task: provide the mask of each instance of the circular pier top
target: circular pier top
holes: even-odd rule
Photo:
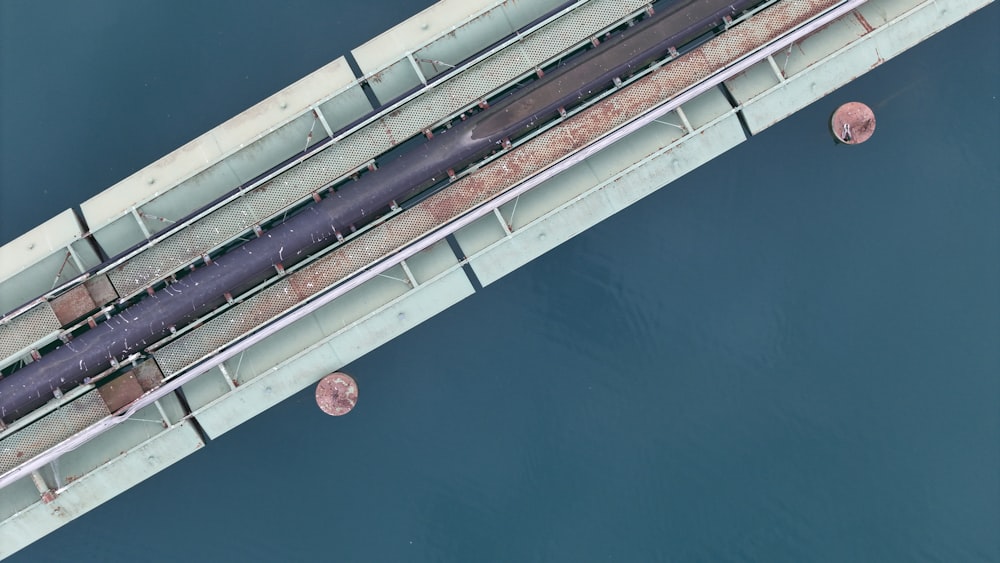
[[[316,390],[316,401],[321,410],[330,415],[339,416],[348,413],[356,404],[358,393],[358,388],[354,378],[342,372],[336,372],[324,377],[318,384]]]
[[[831,122],[832,133],[840,142],[853,145],[862,143],[869,139],[874,132],[876,124],[874,113],[867,105],[859,102],[850,102],[841,106],[834,112]]]

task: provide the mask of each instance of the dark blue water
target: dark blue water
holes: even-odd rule
[[[367,561],[1000,561],[1000,43],[1000,9],[993,5],[580,236],[352,365],[362,391],[358,408],[342,420],[321,415],[307,390],[17,554],[17,561],[331,560]],[[6,241],[68,206],[74,205],[421,8],[417,3],[291,2],[285,7],[251,2],[49,2],[0,2],[0,241]],[[848,99],[868,102],[879,116],[876,136],[862,147],[833,146],[825,126],[831,109]]]

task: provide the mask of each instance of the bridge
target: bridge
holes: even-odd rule
[[[615,78],[614,86],[560,112],[546,123],[469,166],[452,170],[432,194],[390,205],[377,221],[340,233],[329,247],[241,292],[224,294],[224,303],[203,316],[71,388],[59,390],[41,406],[6,422],[0,436],[0,555],[6,555],[203,446],[225,432],[489,284],[578,233],[699,166],[980,7],[982,2],[831,1],[779,0],[724,20],[710,36],[674,49],[641,71]],[[488,115],[492,103],[518,83],[542,79],[579,51],[600,49],[602,41],[663,9],[655,3],[589,0],[569,4],[510,2],[463,3],[416,17],[333,62],[81,205],[82,218],[69,210],[2,248],[0,344],[4,378],[15,382],[19,371],[98,326],[108,326],[124,307],[158,291],[173,291],[189,270],[205,266],[358,178],[376,174],[386,154],[441,135],[474,114]],[[124,424],[132,420],[157,420],[158,424]]]

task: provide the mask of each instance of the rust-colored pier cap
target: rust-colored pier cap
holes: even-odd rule
[[[354,378],[342,372],[335,372],[324,377],[318,384],[316,390],[316,401],[321,410],[330,415],[339,416],[348,413],[356,404],[358,393],[358,388]]]
[[[847,144],[861,144],[870,138],[874,132],[876,124],[874,113],[867,105],[859,102],[849,102],[839,107],[834,113],[831,120],[832,132],[838,141]]]

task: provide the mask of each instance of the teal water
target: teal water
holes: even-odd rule
[[[1000,10],[994,4],[539,259],[350,366],[362,389],[357,409],[340,420],[319,414],[308,389],[17,554],[12,561],[332,560],[358,561],[1000,561],[1000,42]],[[327,3],[302,0],[280,9],[265,3],[217,2],[206,8],[193,2],[0,3],[0,243],[86,198],[423,7],[413,3]],[[876,136],[862,147],[834,146],[825,130],[829,112],[848,99],[868,102],[879,116]]]

